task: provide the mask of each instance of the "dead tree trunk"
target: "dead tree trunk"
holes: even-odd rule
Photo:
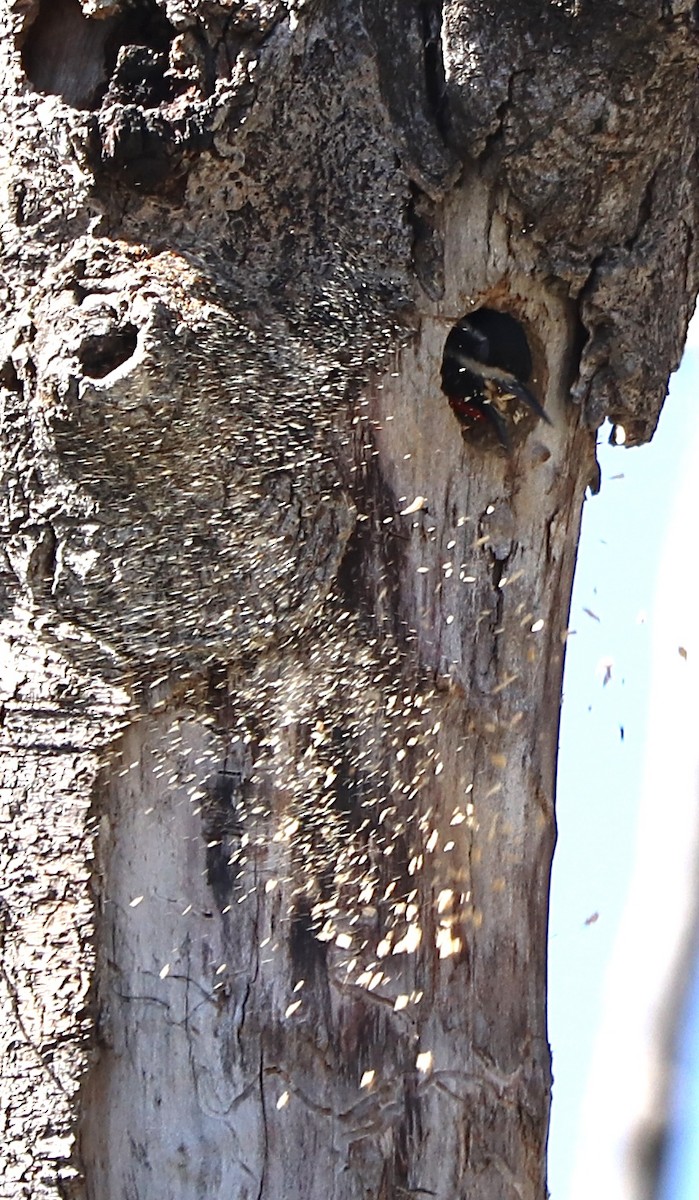
[[[595,470],[594,431],[607,414],[636,442],[651,435],[696,294],[696,19],[692,3],[336,0],[7,0],[0,21],[3,62],[2,238],[3,702],[3,1197],[156,1200],[356,1200],[542,1198],[550,1073],[544,1009],[547,904],[561,672],[581,501]],[[553,424],[495,393],[504,415],[464,401],[458,420],[441,386],[445,340],[464,315],[483,308],[515,317],[533,363],[527,386]]]

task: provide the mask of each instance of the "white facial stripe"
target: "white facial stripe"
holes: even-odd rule
[[[487,380],[489,379],[512,386],[519,384],[515,376],[505,370],[489,365],[485,365],[457,350],[453,353],[452,357],[459,365],[462,370],[470,372]]]

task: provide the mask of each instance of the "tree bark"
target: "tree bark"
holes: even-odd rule
[[[696,296],[696,37],[692,4],[471,2],[151,0],[17,0],[0,16],[5,144],[2,165],[3,772],[4,1194],[10,1197],[290,1199],[543,1198],[550,1073],[545,1021],[546,926],[561,672],[582,498],[595,473],[594,432],[606,415],[635,443],[651,436]],[[534,389],[553,425],[526,419],[507,453],[493,437],[464,436],[439,383],[445,339],[462,316],[481,306],[515,315],[530,341]]]

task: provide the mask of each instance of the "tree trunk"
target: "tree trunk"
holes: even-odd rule
[[[1,15],[6,151],[3,156],[3,772],[4,1190],[9,1198],[313,1200],[542,1198],[550,1077],[544,1006],[547,907],[561,675],[581,500],[595,473],[594,431],[607,414],[633,443],[651,436],[696,294],[696,42],[693,5],[504,3],[232,0],[18,0]],[[515,316],[532,352],[531,391],[553,424],[528,414],[501,439],[487,419],[462,428],[440,385],[445,339],[465,314],[483,308]]]

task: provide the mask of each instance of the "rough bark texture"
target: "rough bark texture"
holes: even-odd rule
[[[19,0],[1,13],[4,141],[2,156],[3,779],[3,1197],[400,1200],[404,1196],[542,1198],[550,1073],[544,1014],[546,917],[562,656],[581,502],[594,470],[594,430],[607,414],[635,441],[651,436],[696,294],[696,45],[692,4],[356,0],[303,2]],[[508,456],[487,439],[465,441],[439,385],[444,340],[462,314],[483,305],[513,312],[530,337],[537,391],[554,423],[525,428]]]

